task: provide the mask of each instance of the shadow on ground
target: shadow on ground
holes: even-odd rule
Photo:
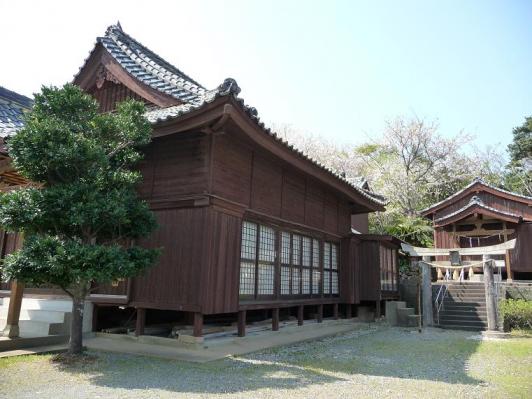
[[[329,383],[342,380],[347,381],[355,374],[443,382],[451,384],[477,385],[483,382],[467,375],[468,360],[481,342],[467,338],[472,334],[464,332],[434,331],[421,334],[397,328],[380,328],[376,330],[363,330],[317,341],[278,348],[250,355],[201,364],[156,359],[138,356],[98,353],[98,360],[94,363],[78,367],[66,366],[61,367],[65,372],[86,374],[92,384],[113,388],[151,390],[155,389],[185,393],[226,393],[247,392],[265,388],[278,389],[299,389],[308,385]]]

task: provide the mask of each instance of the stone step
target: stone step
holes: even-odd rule
[[[455,325],[448,324],[444,325],[439,325],[440,328],[444,329],[455,330],[474,331],[481,331],[485,330],[485,327],[475,326],[471,326]]]
[[[60,311],[45,310],[35,309],[21,309],[20,316],[19,320],[28,320],[43,321],[53,323],[63,323],[65,320],[65,316],[68,312]],[[8,309],[3,306],[0,310],[0,319],[7,319]]]
[[[487,323],[487,317],[471,316],[450,315],[442,314],[440,312],[440,323],[456,324],[450,322],[459,322],[459,324],[464,324],[477,323],[475,322],[482,323]]]
[[[412,321],[410,317],[415,315],[415,309],[411,308],[398,308],[397,311],[397,324],[400,326],[410,326],[412,325]]]
[[[467,316],[471,317],[472,316],[476,316],[485,317],[487,314],[486,310],[479,310],[469,309],[463,310],[461,309],[459,310],[442,308],[444,309],[440,310],[440,315],[444,314],[447,315]]]
[[[461,318],[455,318],[449,317],[451,318],[440,317],[440,325],[452,325],[473,326],[481,326],[479,327],[487,326],[487,321],[478,320],[478,319],[474,320]]]
[[[485,312],[486,310],[486,305],[480,306],[464,305],[462,306],[458,304],[445,304],[447,305],[443,306],[442,310],[447,311],[467,311],[476,312],[480,311]]]

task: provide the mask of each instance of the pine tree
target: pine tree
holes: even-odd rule
[[[5,230],[24,234],[25,240],[22,248],[4,259],[3,276],[34,285],[52,284],[61,288],[71,297],[73,303],[69,354],[79,354],[82,350],[82,325],[84,301],[95,283],[105,283],[136,275],[154,263],[159,251],[140,247],[134,244],[135,240],[149,234],[156,226],[155,218],[145,203],[138,199],[135,189],[142,176],[135,166],[142,156],[140,149],[151,141],[151,126],[144,116],[144,104],[130,100],[119,104],[115,113],[99,113],[97,102],[74,85],[68,84],[61,88],[45,87],[36,95],[33,109],[26,117],[25,126],[7,142],[10,157],[19,173],[33,183],[27,187],[0,195],[0,223]]]

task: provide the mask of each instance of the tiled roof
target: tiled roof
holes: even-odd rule
[[[481,198],[477,196],[473,196],[470,200],[468,204],[457,210],[451,213],[433,220],[437,224],[444,221],[472,208],[478,208],[482,209],[498,214],[518,219],[522,218],[522,215],[515,214],[513,213],[498,209],[485,205]]]
[[[28,110],[32,105],[32,100],[29,98],[4,88],[0,86],[0,137],[4,137],[12,134],[23,126],[23,117],[24,111]]]
[[[160,92],[175,98],[184,103],[196,104],[202,102],[202,97],[207,90],[197,82],[131,37],[123,31],[119,23],[108,27],[104,36],[97,38],[97,43],[101,43],[109,53],[125,70],[139,81]]]
[[[482,180],[481,178],[477,177],[469,184],[467,186],[448,197],[422,210],[420,213],[424,215],[428,215],[428,212],[446,202],[460,195],[467,190],[472,187],[476,184],[480,184],[480,185],[502,193],[509,194],[516,197],[522,198],[529,201],[532,201],[532,197],[527,196],[506,190],[500,188],[492,185]]]

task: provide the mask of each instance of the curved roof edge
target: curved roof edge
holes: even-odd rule
[[[497,192],[517,198],[523,200],[526,202],[532,203],[532,197],[527,196],[523,195],[500,188],[492,185],[477,177],[469,184],[467,186],[448,197],[420,211],[421,215],[426,216],[431,214],[442,206],[446,203],[459,198],[463,194],[476,185],[482,186]]]

